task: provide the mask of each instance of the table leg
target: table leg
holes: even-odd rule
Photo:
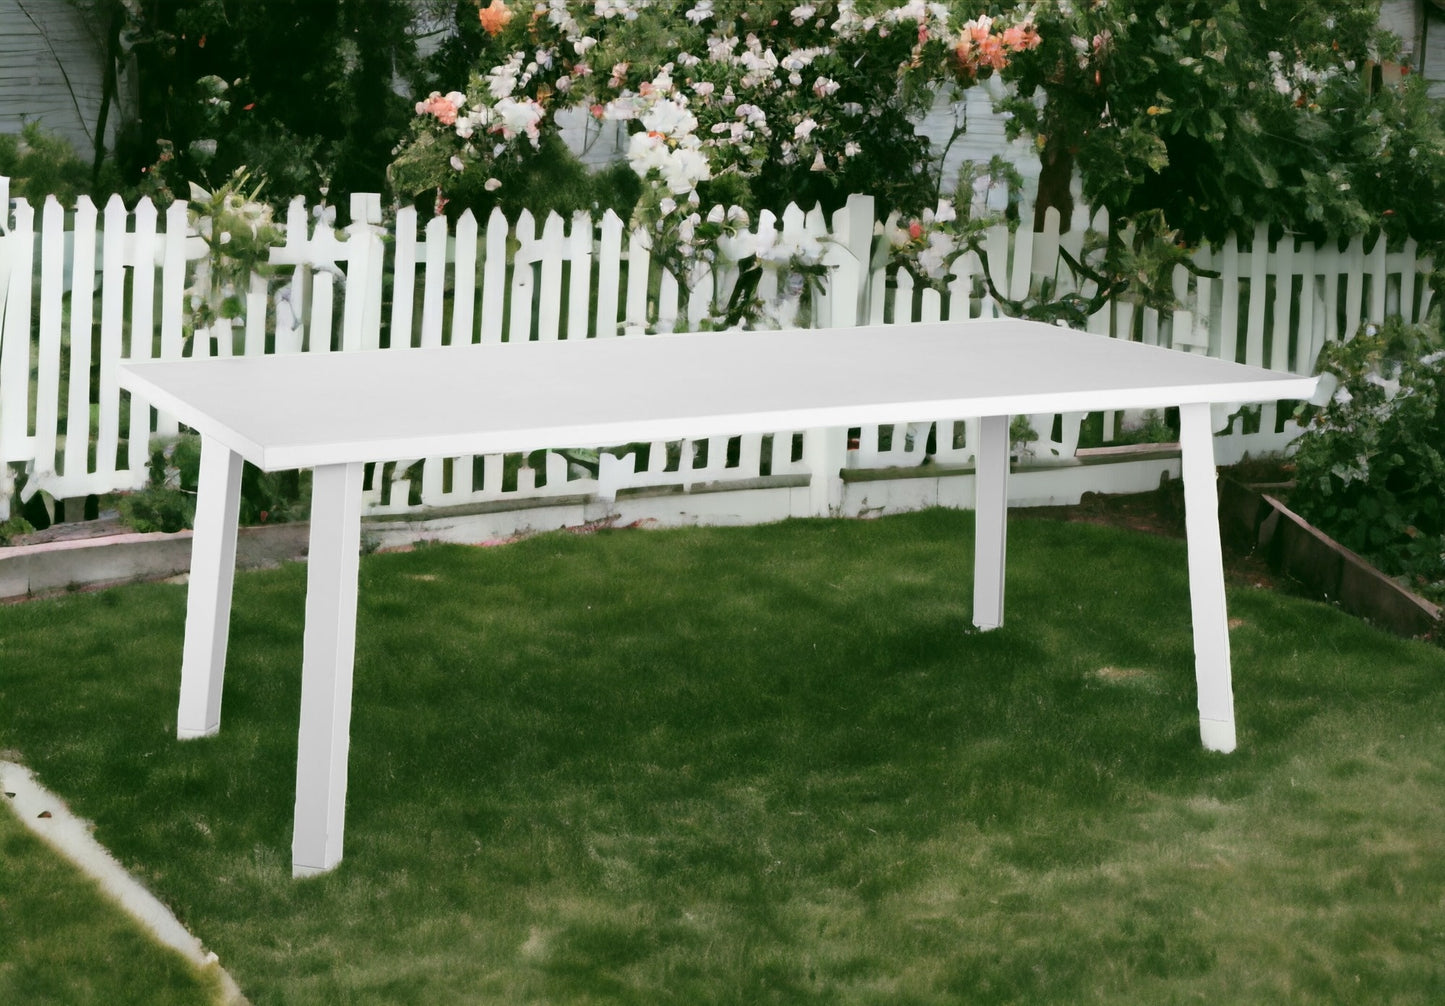
[[[177,726],[178,739],[192,739],[215,734],[218,730],[234,577],[240,489],[243,461],[240,455],[213,441],[203,438],[192,546]]]
[[[341,860],[346,798],[360,539],[360,517],[363,464],[320,465],[313,473],[311,522],[309,543],[296,792],[293,840],[293,876],[315,875],[331,869]]]
[[[985,630],[1001,627],[1003,620],[1009,461],[1009,416],[981,417],[979,425],[980,441],[975,452],[976,517],[973,624]]]
[[[1231,752],[1237,747],[1231,675],[1230,648],[1219,524],[1211,406],[1207,404],[1193,404],[1180,406],[1182,469],[1184,483],[1188,563],[1201,740],[1208,750]]]

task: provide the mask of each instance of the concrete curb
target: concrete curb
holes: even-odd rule
[[[128,533],[15,546],[0,547],[0,600],[42,596],[87,588],[95,588],[136,581],[163,579],[189,571],[192,533],[187,530],[173,533]],[[258,568],[304,557],[308,546],[309,522],[240,528],[237,543],[237,569]]]
[[[19,819],[37,836],[98,883],[101,889],[162,944],[173,949],[204,972],[214,971],[218,976],[224,1002],[229,1006],[245,1006],[247,1001],[232,978],[221,966],[216,955],[205,950],[200,941],[185,929],[170,910],[133,878],[93,836],[90,824],[72,813],[62,800],[42,787],[26,767],[8,761],[0,761],[0,784],[6,794],[15,794],[8,801]]]

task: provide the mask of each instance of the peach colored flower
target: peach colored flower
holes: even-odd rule
[[[504,29],[514,15],[503,0],[493,0],[488,7],[480,9],[479,17],[482,28],[490,35],[494,37]]]
[[[996,70],[1002,70],[1008,62],[1003,43],[999,35],[990,35],[978,44],[976,60],[980,66],[987,65]]]
[[[432,92],[426,100],[416,103],[415,110],[418,115],[432,114],[442,125],[454,125],[458,116],[458,110],[463,99],[459,93],[453,92],[445,97],[437,92]]]
[[[1001,34],[1001,41],[1007,51],[1012,52],[1026,51],[1036,47],[1041,43],[1041,38],[1032,20],[1032,14],[1017,24],[1005,29]]]

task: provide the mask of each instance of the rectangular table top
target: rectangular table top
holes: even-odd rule
[[[949,418],[1309,398],[1317,379],[1015,319],[830,329],[680,334],[581,340],[122,363],[120,385],[267,471],[341,463],[492,453]]]

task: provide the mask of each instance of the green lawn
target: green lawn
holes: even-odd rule
[[[185,1006],[222,1001],[215,975],[204,975],[177,953],[160,946],[77,869],[29,832],[7,808],[0,807],[0,944],[0,1003],[91,1004],[95,1006]]]
[[[363,559],[345,860],[328,876],[296,883],[289,869],[304,567],[239,577],[221,734],[200,742],[173,739],[185,590],[148,584],[0,609],[0,747],[14,749],[216,953],[253,1003],[1076,1003],[1445,1001],[1445,651],[1385,636],[1325,606],[1243,586],[1230,591],[1240,751],[1210,755],[1198,745],[1183,543],[1087,525],[1018,519],[1010,526],[1008,624],[992,634],[970,632],[972,514],[932,511],[871,522],[799,521],[754,528],[544,535],[502,548],[432,547]]]

